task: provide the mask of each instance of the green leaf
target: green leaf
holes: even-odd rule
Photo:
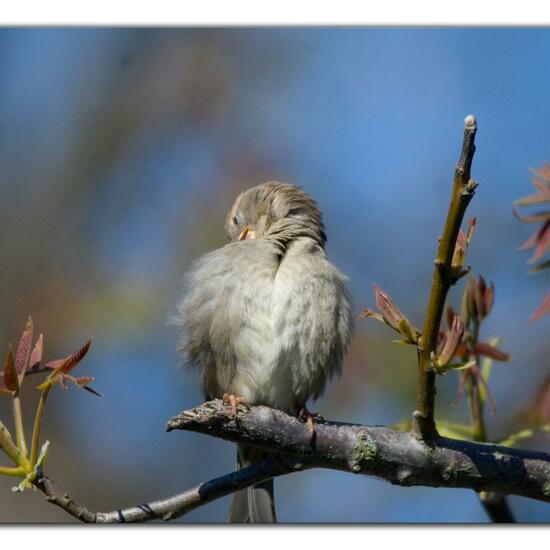
[[[477,361],[473,360],[465,363],[454,364],[448,365],[441,367],[436,366],[436,371],[440,374],[444,374],[452,370],[465,370],[475,366],[476,362]]]

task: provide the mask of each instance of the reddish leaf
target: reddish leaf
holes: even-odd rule
[[[527,196],[515,201],[515,205],[520,206],[530,206],[538,204],[543,204],[550,201],[550,193],[543,193],[535,194]]]
[[[68,374],[71,370],[75,368],[78,363],[82,360],[87,353],[91,345],[91,340],[88,340],[78,351],[66,359],[64,363],[60,368],[60,371],[65,374]]]
[[[477,286],[476,280],[471,276],[469,276],[465,289],[464,294],[464,302],[467,315],[465,316],[469,319],[478,319],[478,313],[476,300]]]
[[[452,326],[452,324],[454,319],[456,315],[456,313],[454,309],[451,305],[447,305],[446,314],[446,320],[449,330]]]
[[[28,367],[32,344],[33,328],[32,320],[29,316],[26,326],[26,328],[21,337],[17,349],[15,363],[15,368],[20,380],[25,376],[25,372]]]
[[[480,275],[478,280],[472,277],[469,277],[464,291],[462,312],[465,318],[466,325],[470,319],[476,319],[479,321],[483,320],[490,312],[493,305],[495,292],[493,282],[488,287],[484,278]]]
[[[535,174],[546,180],[546,184],[549,188],[550,190],[550,163],[547,163],[541,167],[533,171]]]
[[[437,358],[437,364],[440,366],[445,366],[450,363],[455,354],[457,349],[461,342],[464,331],[464,325],[459,315],[455,315],[451,328],[446,335],[445,342],[439,355]]]
[[[467,346],[462,343],[457,348],[455,352],[455,356],[460,357],[465,357],[463,356],[471,355],[471,351],[469,350]]]
[[[359,315],[358,320],[363,320],[369,318],[373,318],[381,322],[385,322],[382,316],[367,308]]]
[[[93,377],[86,377],[82,376],[84,377],[78,377],[74,379],[74,381],[77,385],[82,386],[86,386],[93,382],[95,378]]]
[[[527,223],[531,223],[546,222],[550,216],[550,212],[538,212],[534,214],[530,215],[521,215],[514,210],[513,213],[518,219]]]
[[[530,259],[528,263],[533,263],[540,259],[546,252],[550,247],[550,220],[544,224],[538,233],[538,238],[537,243],[534,254]]]
[[[480,355],[489,357],[496,360],[501,361],[507,361],[510,359],[510,355],[484,342],[478,342],[475,347],[475,352]]]
[[[75,379],[75,383],[80,387],[85,390],[99,397],[103,396],[98,392],[89,386],[90,383],[94,381],[95,378],[91,377],[79,377]]]
[[[375,299],[377,306],[387,323],[395,329],[398,330],[398,324],[400,320],[405,318],[402,313],[388,294],[387,294],[379,287],[374,282],[373,284],[375,295]]]
[[[64,385],[66,381],[70,381],[76,385],[80,388],[85,390],[99,397],[103,396],[98,392],[89,386],[90,383],[94,381],[95,378],[91,377],[80,377],[76,378],[70,375],[62,374],[61,375],[63,382],[62,388],[66,389],[66,385]]]
[[[545,297],[543,301],[533,314],[530,321],[534,321],[539,319],[546,314],[550,312],[550,289]]]
[[[460,229],[457,237],[456,246],[462,249],[463,250],[465,250],[467,243],[466,234]]]
[[[43,337],[42,333],[36,342],[30,357],[29,367],[30,369],[34,368],[39,365],[42,359],[43,353]]]
[[[494,284],[492,283],[488,287],[483,277],[480,274],[475,297],[476,301],[476,306],[479,313],[480,319],[485,318],[490,312],[492,308],[494,297]]]
[[[12,351],[11,346],[5,360],[3,373],[4,377],[4,383],[8,391],[17,391],[19,388],[19,383],[16,369]]]
[[[486,288],[486,290],[484,296],[484,300],[485,316],[486,316],[491,312],[493,305],[494,301],[495,289],[494,284],[491,282],[490,286]]]
[[[69,358],[70,357],[66,357],[66,358],[54,360],[50,361],[44,365],[46,368],[55,369],[63,365]]]
[[[482,275],[479,275],[479,279],[476,286],[475,290],[475,294],[476,306],[481,319],[485,317],[485,302],[484,298],[487,287],[486,283]]]
[[[468,227],[466,233],[460,228],[457,238],[454,253],[453,251],[452,265],[456,267],[463,266],[466,257],[466,253],[469,244],[473,236],[477,222],[477,218],[471,218],[468,223]]]
[[[68,374],[84,357],[88,351],[91,344],[91,340],[88,340],[83,347],[79,349],[76,353],[63,359],[53,360],[45,364],[45,367],[52,369],[57,369],[60,373]]]
[[[532,248],[536,245],[539,240],[541,232],[544,227],[543,225],[543,227],[538,229],[530,236],[528,240],[523,243],[518,249],[518,251],[524,251],[528,250]]]
[[[469,219],[468,226],[466,237],[467,243],[469,244],[474,234],[477,223],[477,219],[476,217]]]
[[[4,382],[4,377],[3,373],[0,373],[0,395],[11,395],[12,392],[6,388],[6,386]]]
[[[536,178],[535,177],[532,181],[532,182],[535,187],[539,192],[539,194],[545,196],[550,200],[550,184],[545,182],[540,179]]]

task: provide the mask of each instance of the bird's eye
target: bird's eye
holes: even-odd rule
[[[232,221],[235,225],[239,227],[243,225],[244,225],[244,218],[241,212],[239,210],[234,216],[232,219]]]

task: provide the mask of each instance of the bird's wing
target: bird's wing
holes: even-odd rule
[[[347,286],[347,278],[326,259],[324,250],[309,239],[296,240],[286,253],[277,273],[273,293],[273,330],[280,352],[280,363],[289,362],[292,375],[292,388],[297,405],[303,405],[310,397],[315,399],[321,395],[328,380],[341,372],[344,354],[350,341],[353,329],[352,305]]]

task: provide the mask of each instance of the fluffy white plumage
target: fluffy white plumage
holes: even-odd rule
[[[304,405],[308,399],[321,395],[328,380],[341,371],[344,352],[351,337],[352,325],[351,303],[346,286],[347,279],[327,260],[323,248],[309,237],[298,237],[290,242],[282,258],[278,245],[265,239],[233,242],[202,257],[187,276],[183,298],[178,309],[178,324],[182,327],[181,350],[199,367],[206,398],[220,398],[225,392],[244,397],[249,404],[264,404],[292,412]]]
[[[184,290],[175,321],[181,329],[181,349],[187,360],[198,367],[206,399],[220,398],[225,394],[243,397],[249,405],[265,405],[295,413],[305,406],[308,399],[320,397],[330,377],[341,372],[345,351],[350,341],[353,327],[350,297],[347,288],[347,278],[326,259],[325,236],[321,213],[312,199],[298,187],[276,182],[269,182],[248,190],[237,198],[227,217],[226,231],[233,242],[200,258],[186,276]],[[234,494],[231,522],[276,522],[273,495],[273,481],[269,480]],[[244,467],[262,459],[261,451],[238,444],[238,467]]]

